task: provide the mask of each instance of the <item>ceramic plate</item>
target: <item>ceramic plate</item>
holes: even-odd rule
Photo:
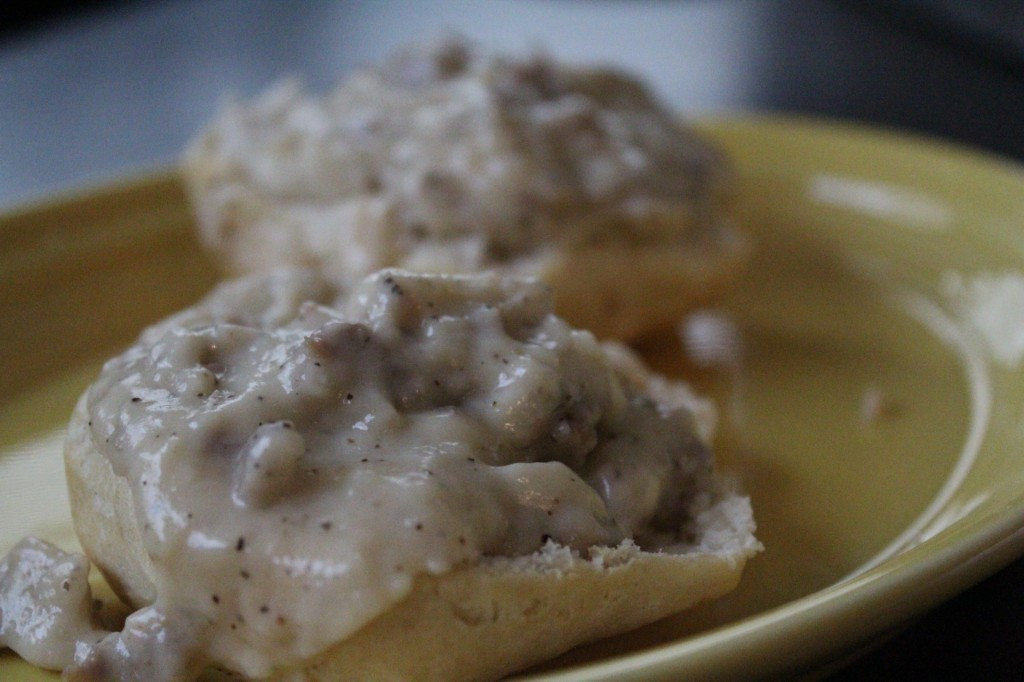
[[[701,311],[674,333],[645,342],[641,349],[658,368],[688,378],[719,401],[722,415],[717,445],[723,465],[735,472],[751,495],[766,551],[751,562],[738,590],[722,600],[618,638],[578,649],[527,674],[548,680],[677,679],[688,676],[746,677],[797,673],[837,660],[992,572],[1024,552],[1024,459],[1021,455],[1024,409],[1024,177],[1016,167],[963,149],[885,132],[818,122],[761,118],[718,121],[704,127],[737,161],[739,219],[756,239],[756,255],[738,291],[713,309]],[[0,217],[0,341],[5,365],[0,377],[0,552],[30,533],[73,547],[60,456],[62,428],[77,395],[93,377],[103,359],[133,339],[143,326],[199,298],[218,276],[192,237],[188,209],[175,177],[170,172],[55,200]],[[0,653],[0,679],[17,681],[57,678]]]

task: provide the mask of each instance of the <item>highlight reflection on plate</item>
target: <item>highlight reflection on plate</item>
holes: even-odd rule
[[[717,448],[751,495],[766,551],[751,562],[739,589],[725,599],[617,638],[578,649],[529,673],[547,679],[676,679],[688,675],[744,677],[798,671],[836,659],[997,569],[1024,550],[1024,461],[1017,455],[1022,440],[1024,332],[1024,175],[1014,167],[957,148],[861,128],[793,120],[752,118],[709,122],[704,127],[738,162],[740,218],[758,240],[757,253],[741,289],[713,310],[700,311],[675,332],[644,342],[640,348],[657,368],[685,376],[718,400],[722,413]],[[0,217],[0,316],[0,342],[11,366],[0,380],[0,456],[0,552],[29,532],[73,546],[61,476],[60,432],[78,393],[93,377],[102,359],[133,338],[145,324],[197,299],[217,278],[191,237],[189,213],[174,175],[166,174],[92,191]],[[0,654],[0,676],[5,680],[55,679],[6,653]]]

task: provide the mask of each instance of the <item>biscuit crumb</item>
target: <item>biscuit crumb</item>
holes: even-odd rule
[[[864,424],[871,425],[894,419],[901,415],[905,407],[886,390],[877,386],[869,386],[864,391],[861,398],[860,411],[861,420]]]

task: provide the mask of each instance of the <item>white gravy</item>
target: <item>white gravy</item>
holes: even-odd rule
[[[65,667],[71,679],[169,680],[194,678],[209,663],[258,678],[311,658],[404,599],[418,574],[439,575],[490,556],[525,556],[552,542],[580,551],[634,540],[645,549],[686,549],[689,522],[709,503],[711,460],[706,444],[713,414],[683,386],[650,375],[627,350],[571,328],[552,314],[549,290],[537,283],[484,276],[427,276],[392,270],[371,276],[350,291],[340,291],[316,274],[291,270],[229,283],[196,306],[144,332],[135,346],[108,362],[86,397],[93,443],[132,487],[136,519],[154,570],[156,600],[130,616],[124,631],[98,639],[89,622],[84,559],[42,551],[34,540],[14,551],[3,563],[0,602],[4,615],[21,602],[64,615],[35,630],[30,617],[5,618],[0,642],[44,666]]]

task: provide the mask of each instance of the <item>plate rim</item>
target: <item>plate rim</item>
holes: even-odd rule
[[[731,659],[753,660],[758,652],[801,644],[802,654],[776,666],[779,671],[812,671],[865,647],[1024,556],[1024,490],[1020,490],[999,515],[988,514],[964,527],[958,523],[913,546],[899,551],[866,570],[852,574],[801,597],[710,630],[695,633],[680,640],[559,671],[546,672],[535,679],[547,682],[591,681],[615,679],[671,679],[681,674],[711,670],[738,679],[756,676],[748,667],[731,665]],[[768,112],[707,117],[696,121],[698,128],[712,135],[765,133],[792,139],[831,138],[894,145],[889,153],[931,156],[952,156],[958,164],[969,164],[971,169],[1024,190],[1024,164],[995,152],[916,131],[844,119]],[[799,629],[813,627],[829,633],[828,641],[800,636]],[[869,607],[883,604],[888,608],[876,610],[870,620],[856,618]],[[756,677],[772,670],[761,668]],[[747,650],[746,655],[736,655],[740,648]]]
[[[757,650],[783,645],[792,648],[796,630],[809,625],[830,630],[829,642],[807,647],[801,667],[812,666],[823,657],[841,650],[851,650],[918,615],[1009,564],[1024,553],[1024,490],[995,518],[974,519],[968,528],[953,526],[859,574],[844,578],[809,594],[719,627],[646,649],[559,670],[537,673],[537,679],[561,682],[571,680],[602,680],[643,675],[645,680],[678,675],[688,668],[707,669],[709,659],[745,677],[726,660],[740,647],[749,653],[738,657],[747,661]],[[768,112],[700,116],[693,121],[703,131],[768,130],[776,134],[856,138],[892,143],[915,154],[950,154],[980,170],[1013,177],[1012,181],[1024,189],[1024,167],[1018,161],[991,151],[913,131],[849,120]],[[0,208],[0,233],[14,219],[120,192],[135,192],[145,188],[181,179],[176,163],[157,165],[63,189]],[[914,597],[868,622],[854,618],[863,609],[906,594],[907,585],[927,583],[930,589],[916,588]]]

